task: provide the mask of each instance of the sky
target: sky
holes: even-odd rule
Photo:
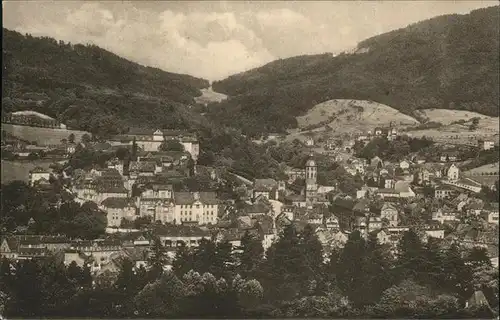
[[[257,67],[277,59],[306,54],[331,53],[335,54],[355,48],[357,43],[369,37],[403,27],[416,22],[445,14],[465,14],[475,9],[497,5],[498,1],[451,1],[253,1],[61,1],[3,1],[3,27],[36,36],[46,36],[72,43],[94,44],[140,64],[156,67],[166,71],[189,74],[211,80],[219,80],[233,74]]]

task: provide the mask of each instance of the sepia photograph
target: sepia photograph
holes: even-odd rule
[[[2,0],[2,73],[0,231],[0,320],[16,319],[499,319],[499,244],[500,6],[497,0],[232,1]]]

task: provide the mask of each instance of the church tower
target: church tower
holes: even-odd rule
[[[317,166],[312,153],[311,153],[308,160],[307,160],[305,169],[306,177],[305,181],[306,185],[306,190],[305,194],[306,198],[306,203],[309,205],[315,202],[316,198],[317,188],[318,190],[317,181]]]

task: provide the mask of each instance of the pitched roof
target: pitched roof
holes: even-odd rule
[[[100,185],[96,188],[99,193],[122,193],[128,194],[128,190],[123,186],[111,185]]]
[[[397,210],[396,205],[394,203],[390,202],[384,202],[383,207],[382,205],[381,211],[384,210]]]
[[[243,210],[244,212],[248,214],[255,213],[266,213],[270,211],[271,207],[270,205],[266,205],[265,203],[258,202],[260,203],[250,204],[252,205],[246,205]]]
[[[210,238],[211,234],[209,230],[205,228],[201,228],[196,226],[176,225],[175,226],[171,225],[154,225],[154,232],[160,236],[177,237],[201,237]]]
[[[148,172],[153,172],[155,171],[156,163],[155,161],[143,161],[139,162],[135,161],[132,161],[130,164],[129,170],[131,171]]]
[[[218,203],[215,192],[201,192],[197,193],[185,192],[175,192],[174,195],[175,203],[178,204],[182,205],[189,204],[193,204],[195,201],[195,195],[199,196],[199,201],[203,204],[209,204],[213,205]]]
[[[133,202],[131,199],[127,198],[109,197],[111,198],[106,198],[101,204],[106,207],[109,208],[122,208],[131,207],[133,206]]]
[[[50,170],[46,169],[44,169],[38,166],[39,167],[35,167],[32,171],[31,169],[30,173],[50,173]]]

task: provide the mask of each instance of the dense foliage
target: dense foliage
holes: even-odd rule
[[[194,97],[201,95],[200,89],[209,86],[208,81],[189,76],[170,73],[155,68],[145,67],[129,61],[96,46],[66,43],[46,37],[38,38],[3,29],[3,59],[4,71],[2,79],[2,112],[33,109],[53,117],[69,126],[100,134],[112,134],[125,129],[129,126],[145,124],[167,128],[186,127],[191,116],[185,105],[194,103]]]
[[[61,234],[72,238],[93,239],[104,234],[107,221],[106,214],[100,210],[95,203],[88,202],[81,205],[73,201],[72,195],[65,191],[59,181],[55,180],[49,187],[42,190],[29,186],[20,181],[14,181],[6,185],[2,185],[0,192],[2,207],[2,214],[0,218],[0,229],[3,234],[17,233],[50,235]]]
[[[359,52],[355,54],[342,54],[335,57],[329,54],[295,57],[272,62],[262,67],[239,74],[213,84],[214,90],[230,95],[229,99],[210,108],[214,118],[222,119],[226,125],[233,125],[240,128],[247,134],[256,135],[263,131],[277,131],[296,126],[295,116],[301,115],[317,103],[333,99],[351,99],[370,100],[389,105],[407,114],[419,116],[413,112],[418,109],[438,108],[468,110],[498,117],[499,89],[498,85],[499,71],[499,13],[498,6],[474,11],[466,15],[450,15],[435,18],[365,40],[358,45]]]
[[[198,248],[179,247],[171,272],[160,267],[167,261],[166,248],[156,239],[146,267],[135,268],[130,260],[122,260],[120,273],[115,276],[102,274],[96,278],[93,287],[89,285],[88,269],[76,267],[75,263],[66,268],[55,260],[19,262],[9,269],[6,261],[2,262],[0,275],[7,316],[26,317],[30,316],[115,317],[180,318],[201,317],[332,317],[353,318],[366,317],[389,318],[454,318],[491,317],[494,311],[487,307],[463,309],[464,303],[475,290],[482,290],[492,306],[498,305],[498,269],[492,268],[486,250],[474,249],[462,254],[456,245],[444,247],[432,240],[424,244],[413,230],[403,236],[398,253],[395,257],[373,237],[363,238],[357,231],[350,234],[348,241],[343,249],[334,250],[326,263],[322,247],[310,226],[299,232],[292,226],[287,226],[264,256],[261,240],[246,233],[238,251],[232,251],[229,242],[216,243],[205,239]]]
[[[399,136],[394,140],[389,140],[384,137],[374,138],[365,145],[361,142],[357,141],[354,147],[357,156],[369,160],[376,156],[391,161],[399,161],[408,157],[411,153],[415,153],[423,150],[433,145],[434,141],[424,138],[412,138],[405,136]]]

